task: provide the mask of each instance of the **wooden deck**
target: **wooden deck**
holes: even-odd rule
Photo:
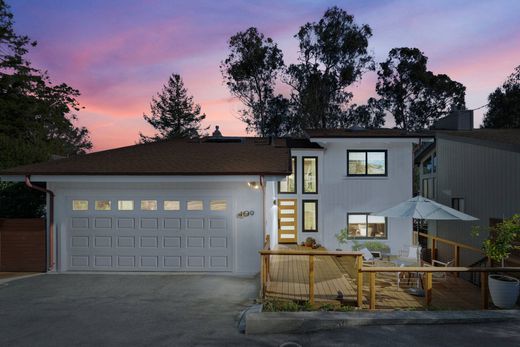
[[[315,299],[317,303],[339,303],[352,306],[356,306],[356,274],[355,257],[317,256],[315,260]],[[266,297],[274,299],[308,300],[309,267],[309,257],[304,255],[271,255],[269,278],[267,286]],[[460,309],[480,309],[480,289],[465,280],[448,275],[445,279],[434,277],[431,309],[447,309],[451,310]],[[376,281],[377,295],[376,294],[377,309],[425,309],[425,298],[414,296],[408,293],[407,289],[417,286],[417,279],[401,279],[399,289],[397,285],[397,273],[378,273]],[[365,272],[363,294],[364,308],[368,308],[369,287],[368,282],[368,274]],[[338,292],[342,294],[342,298],[338,298]],[[388,262],[388,266],[394,265]]]

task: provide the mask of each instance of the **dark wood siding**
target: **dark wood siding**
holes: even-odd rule
[[[0,271],[35,272],[46,272],[46,253],[45,230],[45,219],[0,219]]]

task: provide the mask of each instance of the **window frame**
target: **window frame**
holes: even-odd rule
[[[368,150],[360,149],[353,149],[351,150],[347,149],[346,160],[347,177],[388,177],[388,149],[372,149]],[[368,174],[368,153],[375,153],[384,153],[385,159],[385,167],[384,165],[385,173],[383,174]],[[365,174],[351,174],[349,168],[349,153],[365,153]]]
[[[297,161],[297,156],[291,156],[291,166],[293,166],[292,163],[293,159],[294,161],[294,172],[291,174],[294,174],[294,192],[282,192],[281,189],[281,181],[278,181],[278,194],[297,194],[298,190],[297,188],[298,178],[298,171],[297,166],[298,159]],[[287,175],[286,179],[288,177]]]
[[[318,156],[302,156],[302,168],[301,172],[302,172],[301,176],[302,188],[302,194],[318,194],[319,189],[318,188]],[[304,167],[305,169],[305,159],[315,159],[315,185],[316,189],[315,192],[306,192],[305,189],[305,172]]]
[[[318,233],[319,231],[319,218],[318,220],[319,212],[319,201],[316,199],[305,199],[301,201],[303,202],[302,203],[302,232],[308,233],[306,232]],[[315,208],[316,230],[305,229],[305,203],[314,203],[315,207]]]
[[[347,239],[352,240],[388,240],[388,218],[384,217],[385,222],[385,226],[384,233],[385,237],[351,237],[349,234],[349,216],[352,215],[364,215],[366,216],[366,220],[367,230],[368,228],[368,218],[372,212],[347,212],[346,224],[347,232]]]
[[[452,208],[460,212],[465,213],[465,198],[463,197],[452,197],[451,200],[451,208]],[[462,203],[462,210],[461,207],[461,201]],[[454,206],[457,205],[457,207]],[[456,205],[455,203],[456,201]]]

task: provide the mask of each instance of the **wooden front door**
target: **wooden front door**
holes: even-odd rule
[[[297,243],[297,199],[278,199],[278,243],[282,244],[293,243]]]

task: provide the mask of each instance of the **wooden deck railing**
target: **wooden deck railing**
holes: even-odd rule
[[[363,275],[360,271],[362,268],[362,253],[358,252],[342,251],[310,250],[287,249],[281,250],[272,250],[264,249],[259,252],[261,256],[261,297],[265,300],[269,278],[270,256],[309,256],[309,262],[308,272],[309,280],[309,302],[314,305],[315,297],[314,292],[315,280],[315,268],[314,264],[316,256],[348,256],[355,257],[358,271],[358,284],[359,282],[359,277]],[[357,300],[358,306],[362,306],[363,296],[362,286],[357,286]]]
[[[453,247],[453,264],[455,268],[460,266],[460,249],[466,249],[480,254],[484,254],[483,250],[466,244],[461,243],[435,236],[415,231],[414,232],[414,239],[418,241],[419,237],[424,237],[431,240],[432,259],[434,259],[438,243],[442,243]],[[459,273],[457,271],[456,276],[458,277]]]
[[[426,306],[430,306],[432,299],[432,291],[433,287],[432,274],[436,272],[453,273],[457,274],[463,272],[481,272],[481,309],[487,309],[489,304],[488,283],[488,278],[487,276],[489,272],[520,272],[520,267],[477,267],[473,268],[465,267],[361,267],[358,271],[358,291],[360,286],[362,287],[363,273],[369,273],[369,290],[370,294],[369,301],[369,308],[372,310],[376,308],[376,273],[386,273],[390,272],[395,273],[415,273],[424,274],[425,281],[424,285],[425,301]]]

